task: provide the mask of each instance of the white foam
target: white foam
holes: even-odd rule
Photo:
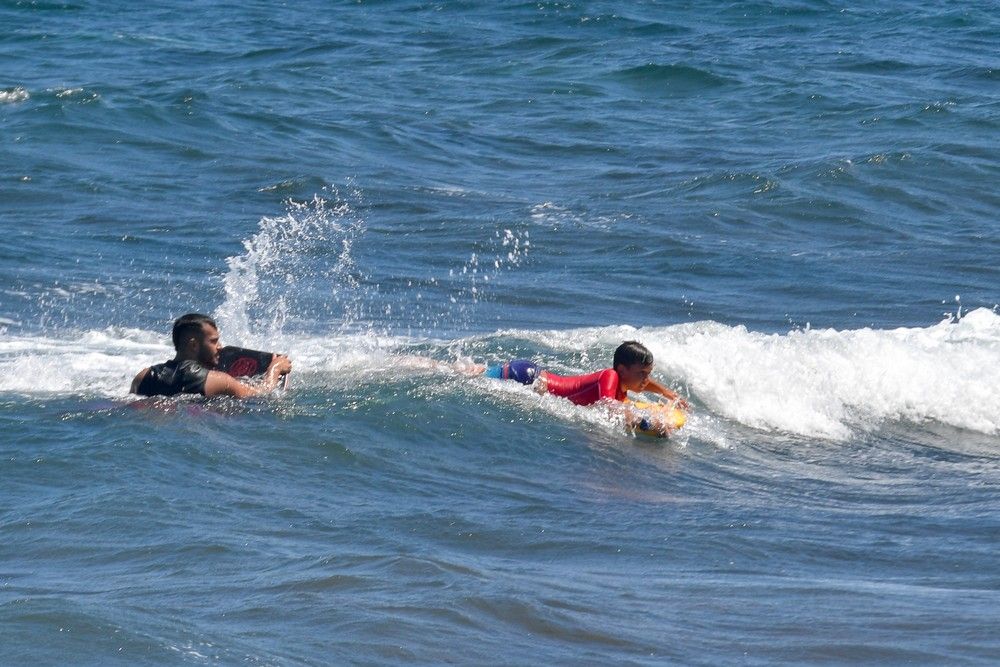
[[[91,103],[101,98],[97,92],[88,91],[81,87],[75,87],[73,88],[51,88],[46,91],[54,94],[56,98],[63,99],[71,98],[76,101],[83,103]]]
[[[956,321],[950,319],[925,328],[837,330],[798,330],[785,334],[762,334],[709,321],[662,328],[613,327],[563,332],[546,332],[537,338],[559,349],[575,351],[583,357],[593,357],[595,345],[605,351],[624,339],[633,338],[645,343],[656,356],[658,373],[673,383],[686,386],[695,398],[711,412],[754,428],[841,440],[856,429],[869,430],[888,420],[931,421],[990,434],[1000,433],[1000,387],[994,377],[1000,361],[1000,316],[988,309],[977,309]]]
[[[0,90],[0,103],[15,103],[27,100],[30,96],[28,91],[22,87],[16,87],[8,89]]]
[[[1000,434],[1000,386],[994,378],[1000,363],[1000,316],[988,309],[977,309],[956,321],[948,320],[923,328],[836,330],[798,330],[783,334],[765,334],[711,322],[642,328],[617,326],[556,331],[507,331],[467,339],[431,341],[359,333],[281,337],[279,344],[266,346],[291,354],[297,378],[292,386],[312,390],[369,383],[375,378],[391,383],[419,372],[450,372],[445,369],[408,363],[416,346],[422,354],[449,360],[464,349],[478,349],[477,356],[507,347],[511,339],[530,343],[541,363],[558,372],[588,372],[609,365],[611,352],[624,339],[637,339],[649,347],[657,358],[657,376],[691,395],[697,408],[690,427],[718,430],[718,419],[764,430],[840,440],[857,431],[872,430],[889,421],[934,422],[991,435]],[[114,328],[53,337],[15,336],[0,331],[0,393],[89,395],[124,397],[137,370],[172,357],[168,333]],[[442,391],[460,391],[464,387],[573,419],[590,421],[590,412],[557,399],[541,400],[519,385],[475,378],[462,383],[444,382]],[[223,329],[226,343],[248,345],[247,341]]]
[[[164,336],[133,329],[107,329],[102,331],[90,331],[63,338],[52,338],[0,335],[0,392],[36,395],[61,394],[120,396],[127,394],[132,378],[142,367],[169,358],[169,348],[163,342]]]
[[[535,205],[531,208],[530,215],[531,220],[535,225],[552,228],[571,226],[572,227],[608,228],[621,221],[630,219],[633,215],[625,212],[615,216],[601,215],[595,215],[579,210],[573,210],[550,201],[546,201]]]
[[[119,398],[127,396],[131,381],[140,369],[173,358],[174,352],[169,343],[169,332],[154,332],[135,329],[108,328],[104,330],[83,332],[56,338],[0,334],[0,393],[35,395],[71,395]],[[304,375],[311,378],[309,386],[328,385],[327,379],[346,374],[356,379],[367,373],[392,368],[395,360],[406,354],[400,350],[409,343],[402,339],[358,334],[300,338],[293,344],[280,347],[279,351],[289,354],[293,360],[297,386]],[[228,343],[246,345],[246,341],[230,338]]]

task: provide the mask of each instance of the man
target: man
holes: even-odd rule
[[[286,355],[274,355],[261,384],[250,386],[221,371],[213,370],[218,364],[221,346],[219,332],[215,322],[208,316],[191,312],[179,318],[173,324],[172,339],[177,354],[172,360],[146,368],[139,372],[132,383],[130,392],[145,396],[171,396],[179,393],[200,394],[208,397],[221,396],[231,396],[242,399],[269,393],[277,387],[282,377],[291,371],[291,362]]]

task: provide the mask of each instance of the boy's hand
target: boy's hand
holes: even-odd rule
[[[682,409],[689,412],[691,408],[689,403],[685,399],[675,392],[669,389],[663,388],[664,389],[660,392],[664,397],[673,402]]]

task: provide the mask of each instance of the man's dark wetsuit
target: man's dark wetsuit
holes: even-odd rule
[[[145,396],[155,396],[159,395],[172,396],[179,393],[204,394],[205,383],[208,376],[209,370],[195,360],[173,360],[160,364],[151,366],[137,389],[136,393]]]

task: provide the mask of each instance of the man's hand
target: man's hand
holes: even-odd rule
[[[290,359],[287,355],[279,354],[274,354],[270,364],[266,373],[268,376],[279,377],[286,375],[292,371],[292,364]]]
[[[246,384],[220,371],[210,371],[207,378],[204,391],[205,395],[210,397],[224,395],[231,396],[242,399],[266,394],[274,390],[279,384],[282,377],[290,372],[292,368],[291,360],[285,355],[275,354],[265,374],[263,383],[255,386]]]

